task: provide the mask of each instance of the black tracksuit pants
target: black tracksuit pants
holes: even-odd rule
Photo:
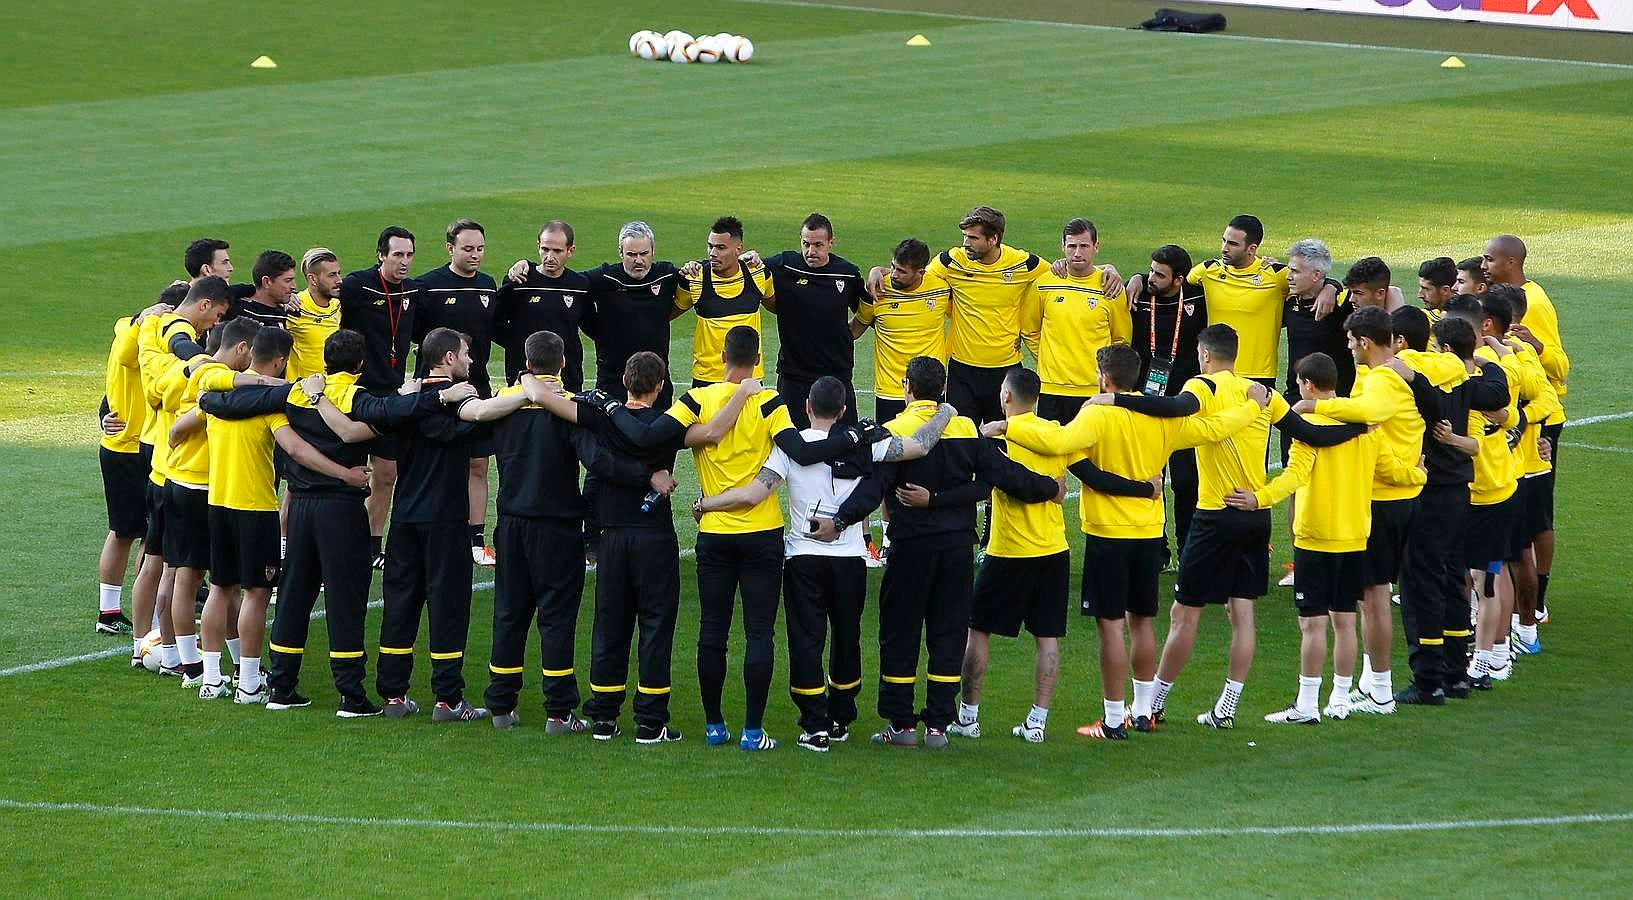
[[[382,581],[384,602],[376,686],[381,698],[390,699],[407,695],[413,668],[413,646],[419,631],[421,612],[429,610],[429,644],[432,663],[431,686],[436,699],[451,706],[463,701],[463,656],[468,634],[471,602],[470,533],[468,524],[462,520],[431,523],[392,523],[387,538],[385,567]]]
[[[1171,454],[1168,464],[1168,488],[1172,493],[1174,515],[1175,549],[1170,558],[1177,560],[1186,543],[1192,519],[1196,511],[1199,491],[1199,478],[1195,449],[1181,449]]]
[[[536,624],[539,633],[544,703],[548,717],[565,718],[577,708],[580,698],[574,665],[576,627],[585,581],[582,520],[574,518],[533,518],[500,514],[494,533],[496,564],[490,681],[483,702],[496,715],[515,711],[522,682],[529,630]]]
[[[799,711],[799,725],[805,733],[827,732],[834,724],[848,725],[857,718],[856,698],[861,680],[860,626],[867,590],[865,562],[861,558],[800,555],[786,559],[783,574],[784,610],[788,644],[790,693]],[[826,679],[821,658],[830,629],[833,636]]]
[[[584,706],[584,714],[594,721],[616,721],[626,696],[632,631],[638,629],[638,679],[633,713],[638,724],[656,728],[669,722],[672,648],[680,593],[680,575],[677,540],[672,528],[616,527],[604,528],[596,572],[595,607],[591,644],[590,682],[591,696]]]
[[[324,593],[331,668],[336,689],[343,698],[366,699],[364,684],[367,659],[364,647],[364,626],[372,573],[367,514],[362,498],[331,495],[296,495],[290,496],[286,553],[275,614],[268,639],[270,663],[268,679],[273,691],[292,692],[297,686],[312,613],[321,587]]]
[[[783,557],[783,537],[780,529],[738,534],[699,533],[696,546],[696,570],[701,611],[697,657],[700,690],[706,723],[724,723],[721,701],[727,669],[727,644],[736,598],[740,590],[743,608],[743,624],[746,641],[743,670],[746,698],[744,729],[761,729],[774,667],[774,632],[780,594]]]
[[[973,599],[973,551],[965,545],[927,551],[900,540],[892,545],[890,563],[884,574],[879,603],[880,678],[878,714],[899,729],[912,728],[921,719],[927,727],[945,729],[954,719]],[[923,709],[915,714],[913,707],[921,638],[928,653],[928,681]]]
[[[1463,530],[1469,495],[1467,484],[1426,486],[1421,493],[1402,558],[1400,579],[1401,617],[1414,684],[1422,691],[1431,692],[1461,678],[1464,667],[1463,652],[1468,640],[1468,605],[1464,577]]]

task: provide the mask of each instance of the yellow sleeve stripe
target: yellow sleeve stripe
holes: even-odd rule
[[[429,653],[432,660],[445,660],[458,659],[463,656],[463,650],[438,653],[438,652]]]
[[[670,686],[655,687],[644,685],[638,685],[637,689],[639,693],[649,695],[665,695],[670,693],[672,689]]]
[[[543,675],[547,677],[563,677],[572,676],[576,670],[572,667],[564,669],[550,669],[546,668],[542,669]]]
[[[381,654],[400,655],[411,655],[413,652],[413,647],[402,648],[388,647],[382,645],[379,649]]]
[[[829,686],[836,690],[849,690],[858,688],[861,682],[860,678],[850,682],[842,684],[834,682],[830,677],[828,681]]]
[[[304,653],[304,647],[288,647],[269,642],[269,647],[272,651],[289,655],[300,655]]]
[[[941,675],[930,673],[926,675],[929,681],[941,683],[961,683],[961,675]]]
[[[1445,630],[1443,633],[1444,637],[1470,637],[1474,633],[1470,630]]]
[[[802,696],[818,696],[823,695],[825,691],[825,687],[806,688],[798,687],[791,685],[789,689],[791,693]]]
[[[1443,638],[1435,638],[1421,637],[1419,639],[1419,643],[1424,646],[1440,646],[1444,644]]]
[[[627,688],[627,683],[615,685],[597,685],[592,682],[590,686],[592,691],[598,693],[617,693],[624,692]]]
[[[524,666],[506,667],[502,667],[494,665],[490,663],[489,669],[493,674],[506,675],[518,675],[522,674],[524,670]]]
[[[881,675],[881,680],[886,683],[893,684],[916,684],[916,676],[893,676]]]
[[[329,655],[331,659],[356,659],[364,657],[364,651],[359,650],[357,651],[330,651]]]

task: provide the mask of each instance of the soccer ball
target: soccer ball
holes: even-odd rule
[[[728,48],[726,59],[733,63],[747,63],[754,55],[754,44],[744,36],[733,36],[735,43]]]
[[[664,41],[663,37],[653,32],[646,32],[644,36],[635,44],[633,52],[640,58],[646,60],[660,60],[666,58],[669,53],[669,45]]]
[[[694,62],[699,59],[699,44],[689,36],[682,34],[683,40],[670,42],[668,57],[670,61],[684,64]]]
[[[142,638],[139,653],[142,664],[150,672],[157,673],[161,666],[161,656],[160,647],[162,640],[159,630],[155,628]]]
[[[707,35],[697,40],[694,45],[696,52],[696,61],[702,63],[715,63],[720,61],[723,55],[720,43],[714,35]]]
[[[644,39],[657,37],[656,33],[647,29],[643,29],[632,34],[629,39],[628,44],[631,53],[636,53],[638,44]]]

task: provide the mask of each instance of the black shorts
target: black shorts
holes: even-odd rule
[[[1516,520],[1522,500],[1517,492],[1502,503],[1470,506],[1464,530],[1464,560],[1469,570],[1488,571],[1491,564],[1518,560],[1523,552],[1523,544],[1515,546]]]
[[[207,489],[188,488],[170,480],[165,487],[163,539],[164,545],[164,562],[172,566],[206,571],[210,564],[210,528],[207,497]]]
[[[109,531],[121,539],[132,540],[144,537],[148,530],[146,487],[149,483],[151,447],[139,444],[140,450],[134,453],[114,452],[105,447],[98,448]]]
[[[143,540],[143,554],[162,557],[164,552],[165,517],[164,512],[166,488],[153,482],[149,479],[144,484],[146,519],[147,524],[145,536]]]
[[[1294,547],[1295,606],[1300,617],[1324,616],[1330,613],[1356,613],[1367,583],[1367,556],[1365,551],[1341,552],[1325,552]]]
[[[1085,534],[1083,574],[1080,599],[1082,614],[1106,620],[1118,620],[1130,615],[1156,617],[1158,610],[1159,576],[1168,559],[1166,538],[1145,538],[1115,539]]]
[[[380,459],[395,461],[399,454],[400,442],[397,434],[389,431],[378,435],[369,442],[369,454]]]
[[[238,585],[245,588],[270,588],[277,585],[281,567],[279,515],[277,511],[246,511],[211,505],[208,511],[211,535],[209,568],[213,584]]]
[[[906,406],[906,399],[891,399],[876,396],[874,404],[875,408],[875,421],[881,424],[888,422],[905,412]]]
[[[1391,584],[1398,581],[1402,560],[1417,507],[1417,498],[1383,501],[1377,500],[1371,501],[1371,527],[1365,552],[1367,585]]]
[[[1063,552],[1041,557],[1008,557],[986,556],[977,575],[969,626],[973,630],[1010,637],[1018,636],[1022,622],[1034,637],[1062,637],[1066,630],[1066,606],[1070,577],[1070,552]]]
[[[949,360],[948,367],[947,401],[955,407],[959,415],[970,418],[978,425],[988,422],[1000,421],[1005,418],[999,399],[1004,377],[1012,366],[980,367],[969,365],[956,360]]]
[[[1072,421],[1089,398],[1046,394],[1040,394],[1036,411],[1036,416],[1064,425]]]
[[[1179,576],[1175,586],[1176,600],[1183,605],[1197,608],[1212,604],[1223,604],[1232,598],[1256,599],[1267,594],[1271,519],[1269,509],[1247,511],[1227,508],[1222,510],[1196,510],[1181,556]]]
[[[1527,544],[1532,543],[1538,535],[1553,530],[1554,483],[1551,472],[1524,477],[1520,481],[1517,495],[1523,498],[1523,511],[1518,522],[1519,536]]]
[[[1561,423],[1549,425],[1543,424],[1540,429],[1542,436],[1548,439],[1551,445],[1551,466],[1547,477],[1551,487],[1554,476],[1558,469],[1562,431],[1565,423]]]

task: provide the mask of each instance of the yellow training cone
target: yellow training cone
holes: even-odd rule
[[[916,34],[906,42],[906,46],[917,47],[926,47],[931,46],[931,42],[922,34]]]
[[[261,55],[254,60],[250,65],[252,68],[265,69],[273,69],[277,68],[277,64],[269,56]]]
[[[1465,63],[1457,56],[1450,56],[1440,64],[1441,68],[1461,69],[1466,67]]]

